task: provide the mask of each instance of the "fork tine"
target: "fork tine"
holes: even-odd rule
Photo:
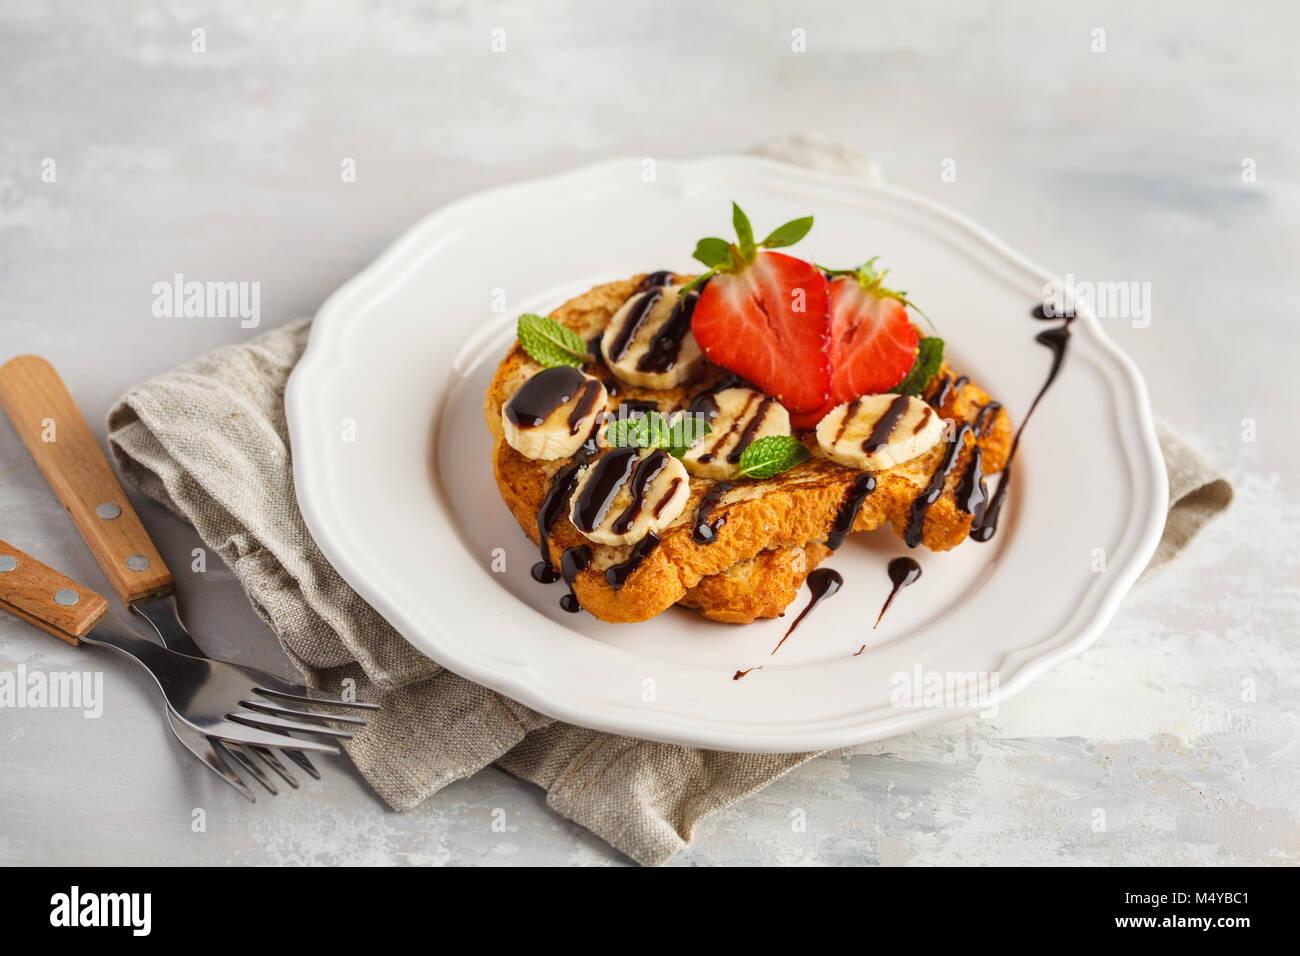
[[[229,756],[229,752],[219,740],[209,738],[197,733],[177,719],[169,708],[164,708],[167,719],[179,740],[206,766],[219,776],[250,802],[256,803],[256,796],[244,781],[229,765],[222,755]]]
[[[285,700],[355,709],[374,710],[380,709],[380,704],[362,701],[346,701],[334,696],[306,688],[297,688],[292,692],[281,689],[275,689],[259,686],[252,688],[256,693],[269,697]]]
[[[296,750],[282,750],[283,754],[296,764],[312,777],[317,780],[321,779],[320,773],[311,762],[304,752]]]
[[[349,739],[353,736],[350,732],[311,723],[290,720],[277,716],[247,711],[231,713],[227,715],[230,720],[265,730],[280,730],[321,735],[341,739]],[[294,743],[297,745],[305,742],[294,738]],[[284,747],[284,742],[280,741],[278,746]]]
[[[299,783],[289,772],[285,766],[275,755],[271,750],[261,747],[249,747],[251,751],[259,757],[269,766],[293,789],[299,789]]]
[[[340,715],[324,713],[284,703],[271,703],[255,700],[243,699],[238,702],[242,706],[258,712],[288,717],[305,717],[358,726],[364,726],[367,721],[363,718],[347,715]]]
[[[261,785],[273,795],[278,795],[278,791],[272,782],[255,762],[247,755],[242,747],[235,745],[226,747],[228,753],[234,757]]]
[[[229,719],[223,719],[204,726],[203,731],[207,736],[219,738],[226,743],[254,745],[270,748],[283,748],[291,739],[294,749],[327,754],[339,754],[339,749],[334,743],[313,739],[286,738],[283,734],[259,728],[254,725]]]

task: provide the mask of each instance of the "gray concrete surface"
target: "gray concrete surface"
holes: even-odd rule
[[[1294,429],[1300,210],[1300,67],[1292,49],[1300,12],[1288,3],[907,4],[748,4],[516,2],[286,4],[9,4],[0,10],[0,356],[37,351],[57,364],[101,436],[106,407],[126,387],[213,347],[257,334],[234,321],[154,319],[151,286],[176,274],[261,282],[263,329],[309,312],[427,210],[482,187],[558,171],[610,155],[679,156],[736,151],[773,136],[815,130],[872,154],[890,181],[953,205],[1047,267],[1096,281],[1151,282],[1154,318],[1148,329],[1113,324],[1111,333],[1144,369],[1157,412],[1220,462],[1237,486],[1237,502],[1178,562],[1135,590],[1100,643],[982,721],[963,721],[816,761],[703,824],[676,863],[1294,863],[1300,861],[1299,444]],[[0,863],[627,863],[595,837],[548,812],[541,792],[489,768],[402,816],[388,811],[341,761],[302,792],[249,807],[187,757],[159,723],[155,696],[132,670],[104,667],[106,706],[98,720],[67,710],[0,709]],[[278,667],[276,648],[225,570],[187,571],[197,536],[158,506],[139,507],[183,585],[189,616],[212,651]],[[102,591],[108,586],[8,424],[0,424],[0,534]],[[97,668],[94,659],[0,615],[0,670]],[[357,182],[340,181],[345,159],[356,160]]]

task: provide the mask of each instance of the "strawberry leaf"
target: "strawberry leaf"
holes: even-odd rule
[[[564,365],[581,368],[589,359],[587,345],[578,334],[551,318],[533,314],[524,314],[519,317],[517,325],[517,335],[520,345],[531,358],[548,368]]]
[[[742,257],[746,262],[753,259],[756,253],[756,248],[754,240],[752,227],[746,215],[733,200],[733,223],[739,242],[739,246]]]
[[[808,448],[791,435],[771,435],[759,438],[749,445],[741,456],[738,466],[738,475],[742,477],[765,479],[790,469],[810,458]]]
[[[796,243],[806,236],[812,227],[814,220],[814,216],[807,216],[786,223],[776,228],[759,244],[763,247],[770,248],[786,247]]]
[[[710,268],[716,268],[730,261],[730,253],[731,245],[726,240],[715,237],[708,237],[700,239],[693,254],[694,258]]]
[[[919,339],[916,359],[912,368],[900,384],[892,390],[899,395],[918,396],[922,394],[928,384],[938,371],[942,361],[944,344],[941,339],[932,336]]]

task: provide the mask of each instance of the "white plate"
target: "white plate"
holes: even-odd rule
[[[323,305],[286,395],[297,493],[309,529],[342,576],[417,648],[452,670],[550,715],[596,729],[717,749],[778,752],[836,748],[932,724],[980,707],[896,706],[904,675],[991,674],[1003,698],[1095,640],[1153,552],[1165,519],[1167,487],[1143,381],[1090,314],[1080,314],[1063,371],[1027,427],[1000,533],[988,545],[971,541],[944,555],[919,550],[924,577],[900,595],[877,631],[870,628],[889,588],[884,564],[907,549],[887,530],[853,536],[828,563],[845,576],[845,589],[816,609],[775,656],[770,654],[793,617],[741,627],[714,624],[677,608],[641,625],[611,625],[559,610],[562,585],[539,585],[528,572],[537,555],[497,495],[481,408],[483,391],[511,341],[519,312],[544,311],[597,283],[655,268],[692,269],[690,254],[699,236],[729,234],[729,200],[738,199],[760,231],[800,215],[816,214],[816,227],[794,252],[824,264],[851,265],[879,253],[895,281],[935,319],[953,364],[1001,399],[1018,425],[1047,372],[1051,354],[1033,338],[1044,326],[1028,316],[1050,277],[978,227],[935,203],[904,192],[754,158],[729,157],[658,164],[656,182],[643,182],[641,160],[619,160],[474,196],[429,215]],[[506,557],[506,572],[492,571],[494,548]],[[735,671],[763,664],[739,681]]]

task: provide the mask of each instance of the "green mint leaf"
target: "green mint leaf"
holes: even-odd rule
[[[792,436],[780,435],[771,435],[757,439],[746,448],[739,461],[738,475],[742,477],[765,479],[785,471],[805,461],[810,457],[808,449],[802,443]]]
[[[712,424],[701,414],[684,413],[675,417],[671,424],[669,439],[669,444],[665,446],[674,457],[683,458],[694,444],[712,431]]]
[[[586,344],[579,335],[551,318],[533,314],[523,314],[518,319],[517,336],[521,346],[532,359],[547,367],[566,365],[579,368],[588,361],[589,357]]]
[[[733,225],[737,235],[742,256],[747,261],[752,260],[756,252],[756,248],[754,240],[752,227],[746,215],[733,200]]]
[[[616,419],[607,426],[605,432],[605,438],[610,447],[647,447],[648,435],[645,416],[639,415],[635,417]]]
[[[916,359],[912,368],[899,385],[894,388],[894,392],[901,395],[918,396],[922,394],[931,380],[939,370],[943,356],[944,344],[942,340],[933,336],[920,339]]]
[[[730,243],[723,239],[715,237],[706,237],[698,242],[692,257],[712,269],[716,268],[729,262],[731,257],[730,252]]]
[[[768,248],[779,248],[793,245],[805,237],[812,227],[814,216],[807,216],[786,223],[776,228],[759,245]]]

